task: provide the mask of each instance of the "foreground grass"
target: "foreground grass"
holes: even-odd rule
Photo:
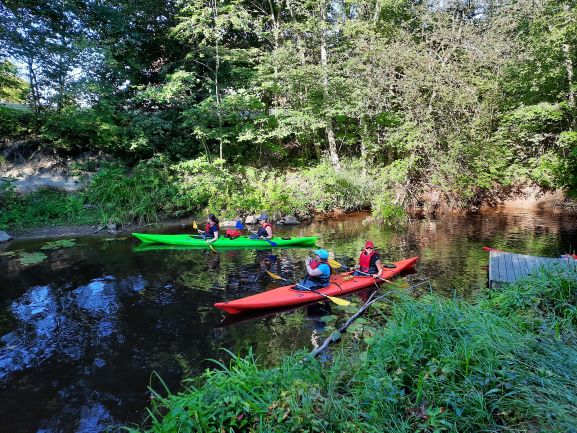
[[[399,432],[553,431],[574,431],[577,418],[577,350],[573,343],[575,334],[572,326],[559,327],[557,336],[533,327],[535,315],[541,314],[541,320],[553,323],[555,317],[538,309],[526,322],[517,307],[505,306],[499,298],[487,297],[477,305],[432,296],[418,300],[403,297],[392,309],[386,326],[376,328],[365,353],[359,353],[340,347],[331,362],[322,364],[317,361],[301,364],[303,353],[288,357],[275,369],[260,369],[252,356],[234,359],[230,365],[206,373],[200,378],[188,380],[186,391],[164,398],[158,397],[151,411],[151,432]],[[548,303],[558,300],[556,293],[527,288],[536,285],[566,286],[555,276],[544,276],[537,280],[508,288],[511,296],[515,293]],[[571,283],[562,299],[575,301],[577,290],[576,279]]]

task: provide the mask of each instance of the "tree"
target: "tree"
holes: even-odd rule
[[[0,62],[0,101],[11,102],[24,102],[28,87],[27,83],[18,76],[16,66],[12,63],[6,60]]]

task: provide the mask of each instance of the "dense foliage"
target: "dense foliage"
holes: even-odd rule
[[[395,301],[391,312],[365,320],[353,333],[367,342],[366,350],[361,352],[341,347],[330,361],[301,363],[302,353],[287,358],[276,368],[263,370],[251,356],[234,358],[228,367],[220,363],[216,370],[206,372],[202,377],[188,380],[184,392],[166,397],[157,394],[153,404],[150,432],[244,431],[249,432],[297,432],[306,431],[387,432],[571,431],[577,412],[574,402],[577,397],[577,351],[574,344],[575,320],[564,320],[565,313],[574,308],[577,291],[575,273],[569,276],[547,275],[506,288],[506,294],[483,300],[477,305],[430,296],[415,300],[403,295]],[[556,333],[546,326],[533,326],[537,321],[551,325],[559,319],[563,322]]]
[[[343,158],[360,160],[360,171],[385,184],[387,198],[380,197],[383,215],[396,217],[399,209],[445,206],[469,211],[519,185],[576,189],[577,147],[574,69],[577,53],[577,13],[574,0],[467,1],[417,2],[408,0],[296,1],[193,0],[141,0],[32,2],[27,0],[11,0],[0,4],[1,77],[13,75],[12,60],[22,67],[28,82],[28,98],[34,116],[0,113],[0,130],[7,136],[17,137],[27,130],[49,149],[70,153],[101,152],[121,158],[130,166],[145,159],[162,157],[183,167],[198,157],[257,167],[308,167],[326,160],[338,171]],[[11,80],[12,91],[0,93],[13,95],[19,84]]]

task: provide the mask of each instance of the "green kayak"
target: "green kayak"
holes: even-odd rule
[[[231,248],[238,247],[245,248],[256,247],[287,246],[291,245],[300,246],[313,246],[319,237],[314,236],[312,237],[274,237],[269,241],[257,239],[251,239],[246,236],[242,236],[235,239],[221,237],[216,241],[209,244],[216,248],[221,247]],[[151,234],[131,233],[141,241],[148,244],[155,243],[174,245],[195,246],[208,248],[206,241],[195,235],[181,234],[172,235],[158,234]]]

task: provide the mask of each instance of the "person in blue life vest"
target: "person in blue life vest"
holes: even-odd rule
[[[364,249],[361,251],[359,259],[359,266],[353,275],[358,276],[365,276],[369,275],[376,278],[381,277],[383,272],[384,268],[380,259],[380,256],[376,250],[373,242],[369,240],[365,244]]]
[[[207,221],[205,226],[205,230],[198,230],[198,233],[205,239],[207,243],[211,243],[215,241],[219,238],[219,221],[214,214],[208,214]]]
[[[260,224],[258,231],[250,236],[251,239],[268,239],[270,240],[273,236],[272,225],[269,221],[268,214],[263,212],[257,219]]]
[[[295,290],[301,290],[306,291],[307,289],[311,289],[315,290],[330,285],[331,268],[328,263],[329,253],[326,249],[319,249],[314,251],[315,258],[308,257],[305,261],[307,273],[307,276],[299,283],[295,286]]]

